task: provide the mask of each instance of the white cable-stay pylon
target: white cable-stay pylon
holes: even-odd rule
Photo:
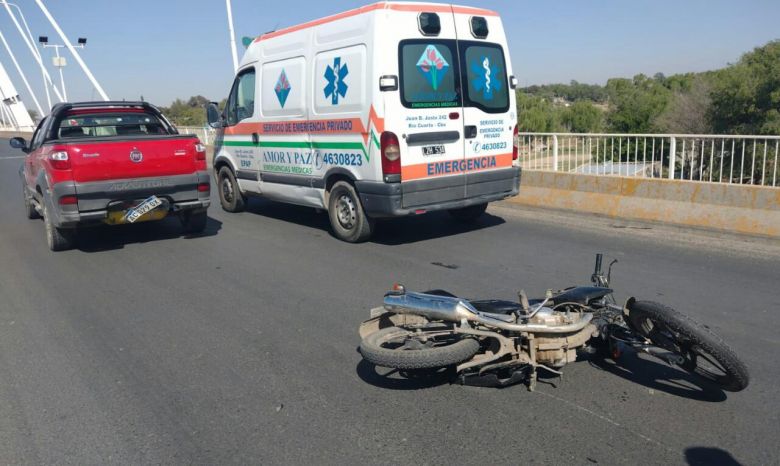
[[[11,124],[16,130],[33,131],[34,125],[26,107],[17,93],[16,89],[1,62],[0,64],[0,97],[2,97],[2,102],[0,102],[0,107],[10,115]]]
[[[70,41],[59,26],[44,4],[42,0],[35,0],[36,3],[47,18],[55,30],[60,36],[66,46],[72,54],[90,81],[101,96],[106,101],[110,100],[108,96],[95,78]]]
[[[32,42],[26,35],[15,15],[11,10],[9,3],[5,0],[0,0],[5,7],[7,12],[11,18],[23,40],[39,65],[47,83],[53,90],[60,102],[64,102],[63,98],[50,76],[44,65],[40,54]],[[51,102],[48,103],[51,107]]]
[[[52,107],[51,94],[45,78],[45,68],[43,64],[42,57],[36,46],[34,50],[39,62],[39,69],[41,72],[42,79],[48,105],[48,109]],[[35,44],[35,39],[31,32],[23,12],[17,4],[11,3],[7,3],[7,0],[2,0],[8,4],[6,5],[13,6],[17,10],[27,35],[31,44]]]
[[[226,8],[227,12],[229,33],[232,58],[234,69],[234,74],[238,69],[238,59],[236,46],[232,11],[231,0],[226,0]]]
[[[0,29],[0,40],[2,40],[3,44],[7,51],[14,65],[33,101],[38,111],[38,113],[41,117],[45,116],[44,112],[24,73],[14,55],[13,52],[5,38]]]

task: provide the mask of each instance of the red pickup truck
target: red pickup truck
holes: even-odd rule
[[[41,121],[29,143],[22,138],[11,138],[10,145],[27,153],[21,172],[23,186],[24,204],[28,218],[43,217],[48,245],[51,250],[64,250],[73,247],[78,228],[89,225],[134,223],[161,219],[169,214],[178,215],[186,232],[201,232],[206,227],[210,190],[210,181],[206,166],[205,148],[196,136],[179,134],[156,107],[144,102],[86,102],[56,104],[48,116]]]

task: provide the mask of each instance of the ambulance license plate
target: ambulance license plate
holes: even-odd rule
[[[445,145],[432,145],[430,146],[423,146],[423,155],[426,156],[442,155],[445,154]]]
[[[145,214],[153,210],[164,203],[158,197],[153,195],[127,211],[125,218],[128,223],[133,223]]]

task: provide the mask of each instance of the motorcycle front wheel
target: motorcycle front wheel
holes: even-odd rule
[[[735,392],[745,389],[749,383],[749,374],[745,365],[722,339],[704,326],[671,308],[654,302],[644,301],[633,301],[628,304],[627,324],[636,332],[656,345],[682,356],[684,362],[679,366],[686,371],[714,383],[724,390]]]
[[[364,359],[378,366],[399,369],[427,369],[451,366],[470,359],[479,351],[480,345],[477,340],[455,333],[445,325],[430,325],[425,327],[407,329],[399,327],[389,327],[378,331],[366,336],[360,344],[360,351]]]

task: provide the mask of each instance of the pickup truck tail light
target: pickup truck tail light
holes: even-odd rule
[[[200,192],[210,192],[210,184],[208,183],[200,183],[199,185],[198,183],[197,190]]]
[[[68,151],[57,151],[50,153],[49,158],[51,165],[54,169],[61,170],[67,170],[71,169],[71,163],[69,157]]]
[[[384,176],[391,175],[401,175],[401,158],[399,141],[396,135],[391,132],[383,132],[380,139],[382,166]]]
[[[514,161],[518,159],[519,155],[519,150],[518,143],[519,145],[518,136],[519,132],[518,131],[518,127],[519,126],[515,125],[513,133],[513,155],[512,160]]]
[[[58,201],[60,205],[74,205],[78,203],[78,201],[77,196],[73,195],[67,195],[59,198],[59,201]]]
[[[206,159],[206,146],[201,143],[197,143],[195,146],[196,156],[196,160],[201,161],[205,161]]]

